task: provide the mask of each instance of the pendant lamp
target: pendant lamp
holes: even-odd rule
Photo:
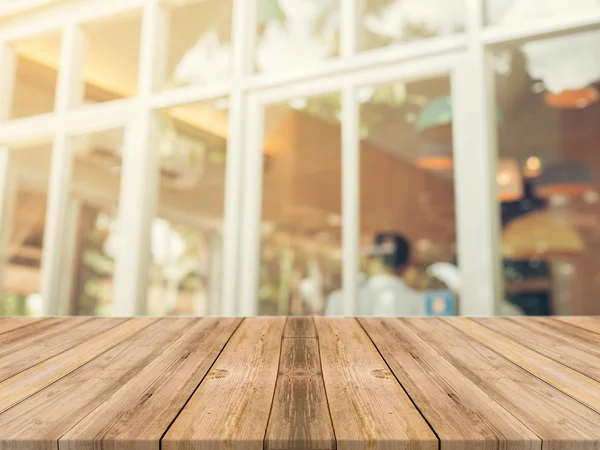
[[[452,145],[449,143],[430,141],[425,141],[421,143],[421,147],[416,162],[417,167],[428,170],[439,171],[452,170],[454,163],[452,149]]]
[[[555,196],[570,197],[581,197],[585,194],[595,190],[594,180],[590,170],[584,163],[564,161],[556,163],[546,166],[541,175],[535,179],[535,192],[538,197],[547,199]]]
[[[452,123],[453,119],[452,106],[452,101],[451,96],[441,96],[433,99],[426,105],[420,113],[417,119],[416,126],[417,130],[421,136],[429,140],[451,142],[452,138]],[[502,112],[497,108],[496,115],[496,119],[498,123],[502,122]]]
[[[524,195],[524,186],[518,163],[513,159],[504,158],[499,161],[496,179],[498,188],[498,197],[500,202],[513,202],[522,199]]]
[[[525,215],[511,221],[504,229],[502,235],[502,257],[513,259],[525,259],[536,258],[545,259],[580,255],[584,249],[584,242],[581,236],[568,222],[566,218],[558,217],[546,211],[537,211]]]
[[[565,90],[559,93],[546,92],[545,99],[546,104],[552,107],[562,109],[581,109],[589,106],[599,101],[600,99],[600,95],[598,91],[595,87],[587,87],[583,89],[569,90]]]

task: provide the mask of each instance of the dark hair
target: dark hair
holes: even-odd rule
[[[403,236],[401,234],[388,232],[389,233],[377,233],[375,237],[375,245],[378,250],[376,253],[383,263],[386,266],[397,270],[408,264],[410,260],[410,245],[407,239]],[[385,247],[389,247],[389,249],[382,251]]]

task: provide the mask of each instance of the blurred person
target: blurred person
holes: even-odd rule
[[[410,244],[405,237],[397,233],[378,233],[375,238],[375,248],[371,260],[370,277],[360,292],[360,314],[367,316],[419,316],[424,315],[425,300],[423,294],[408,287],[403,278],[405,272],[409,265],[411,254]]]
[[[378,233],[375,238],[375,247],[369,264],[369,279],[359,288],[359,302],[357,316],[415,316],[424,315],[424,295],[408,287],[402,277],[408,266],[410,259],[410,245],[406,238],[396,233]],[[336,316],[343,315],[343,293],[341,289],[332,293],[329,297],[326,314]]]

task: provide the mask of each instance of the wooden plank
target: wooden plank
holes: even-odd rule
[[[315,327],[312,318],[306,317],[287,317],[286,323],[283,336],[286,338],[298,337],[299,338],[316,338],[317,336]]]
[[[130,335],[100,355],[9,409],[0,415],[0,443],[4,442],[9,443],[10,450],[37,450],[58,449],[58,439],[96,408],[143,370],[182,335],[195,319],[191,318],[179,318],[153,319],[145,318],[139,321],[147,325],[137,333]],[[79,351],[86,351],[82,346]]]
[[[556,319],[569,324],[595,333],[600,334],[600,317],[557,317]]]
[[[369,338],[354,318],[315,318],[320,350],[322,369],[338,450],[355,449],[438,449],[438,440],[400,385],[391,373]]]
[[[28,345],[29,342],[36,339],[38,335],[48,332],[48,330],[63,323],[66,323],[67,318],[62,318],[54,317],[33,322],[27,326],[17,327],[9,332],[4,333],[0,335],[0,347],[4,350],[12,346],[13,349],[21,346]]]
[[[419,336],[395,318],[360,318],[359,322],[373,341],[394,374],[435,432],[441,442],[441,449],[446,450],[497,449],[502,441],[502,448],[519,449],[541,449],[541,440],[530,430],[485,393],[482,389],[441,356]]]
[[[149,318],[133,318],[74,347],[22,372],[0,383],[0,413],[5,411],[12,406],[58,380],[69,373],[111,348],[153,323],[157,319]]]
[[[62,437],[59,442],[61,450],[90,450],[109,447],[114,450],[159,450],[160,439],[207,373],[226,343],[243,319],[231,318],[204,318],[195,320],[184,328],[183,334],[162,353],[90,414]]]
[[[236,331],[211,370],[161,441],[162,450],[197,449],[207,450],[216,449],[262,449],[277,377],[282,336],[285,322],[285,318],[247,318]]]
[[[535,376],[600,413],[600,383],[521,344],[481,325],[469,319],[455,319],[442,319],[468,336],[483,344],[490,349],[524,369]]]
[[[0,334],[6,333],[19,328],[27,326],[45,319],[38,317],[0,317]]]
[[[265,450],[324,450],[335,449],[335,440],[322,375],[318,344],[313,318],[301,317],[303,318],[288,318],[284,332],[277,382],[265,440]]]
[[[570,325],[550,320],[552,319],[513,320],[509,318],[479,318],[474,320],[478,323],[515,341],[547,357],[595,380],[600,382],[600,335],[588,333],[595,338],[587,341],[569,335]],[[581,333],[587,333],[584,329]],[[554,327],[555,322],[558,326]]]
[[[457,327],[466,328],[471,324],[483,328],[466,318],[454,318],[443,321],[438,319],[413,318],[400,320],[402,324],[419,334],[441,355],[538,436],[542,439],[544,450],[580,450],[584,448],[598,448],[600,444],[600,415],[563,392],[550,385],[476,340],[460,331]]]
[[[3,381],[70,348],[95,335],[99,334],[124,322],[124,318],[110,318],[94,319],[87,317],[71,318],[36,334],[27,339],[0,347],[0,381]]]

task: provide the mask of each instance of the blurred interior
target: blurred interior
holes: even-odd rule
[[[598,200],[600,123],[600,105],[595,98],[569,106],[552,104],[540,81],[529,75],[524,53],[518,48],[497,54],[496,92],[498,112],[499,164],[498,181],[502,220],[506,298],[527,314],[600,314],[600,259],[600,204]],[[259,313],[264,314],[322,314],[329,294],[341,287],[342,256],[340,94],[335,92],[317,97],[297,98],[267,107],[265,112]],[[379,230],[403,233],[412,243],[413,255],[407,283],[416,290],[455,289],[450,282],[428,270],[435,263],[459,264],[456,245],[451,118],[443,109],[424,120],[428,108],[452,96],[449,78],[361,87],[357,93],[361,110],[361,242],[365,250]],[[204,314],[212,296],[217,295],[220,254],[219,238],[222,229],[228,120],[227,99],[162,110],[158,214],[152,228],[152,263],[148,304],[149,314]],[[74,217],[76,244],[64,278],[70,313],[110,315],[114,259],[118,246],[118,213],[123,129],[77,137],[70,202],[78,206]],[[4,284],[5,298],[1,305],[3,314],[36,313],[39,302],[40,272],[51,143],[29,148],[12,148],[11,169],[15,175],[15,204],[7,219],[9,227]],[[85,26],[90,49],[84,67],[86,103],[109,101],[136,95],[139,43],[140,14],[133,14]],[[19,56],[12,119],[52,112],[60,51],[60,33],[20,42],[14,47]],[[230,42],[231,1],[209,10],[207,1],[173,9],[171,26],[177,29],[169,41],[169,61],[164,86],[168,88],[194,81],[177,72],[178,63],[204,34],[191,16],[215,20],[216,47],[227,53]],[[567,190],[550,195],[539,195],[536,180],[547,166],[570,161],[584,165],[592,176],[579,195]],[[536,249],[513,251],[512,225],[540,211],[560,219],[576,243],[563,242],[565,234],[532,232],[539,236]],[[389,44],[383,37],[369,39],[366,31],[364,50]],[[225,57],[219,70],[229,72]]]

